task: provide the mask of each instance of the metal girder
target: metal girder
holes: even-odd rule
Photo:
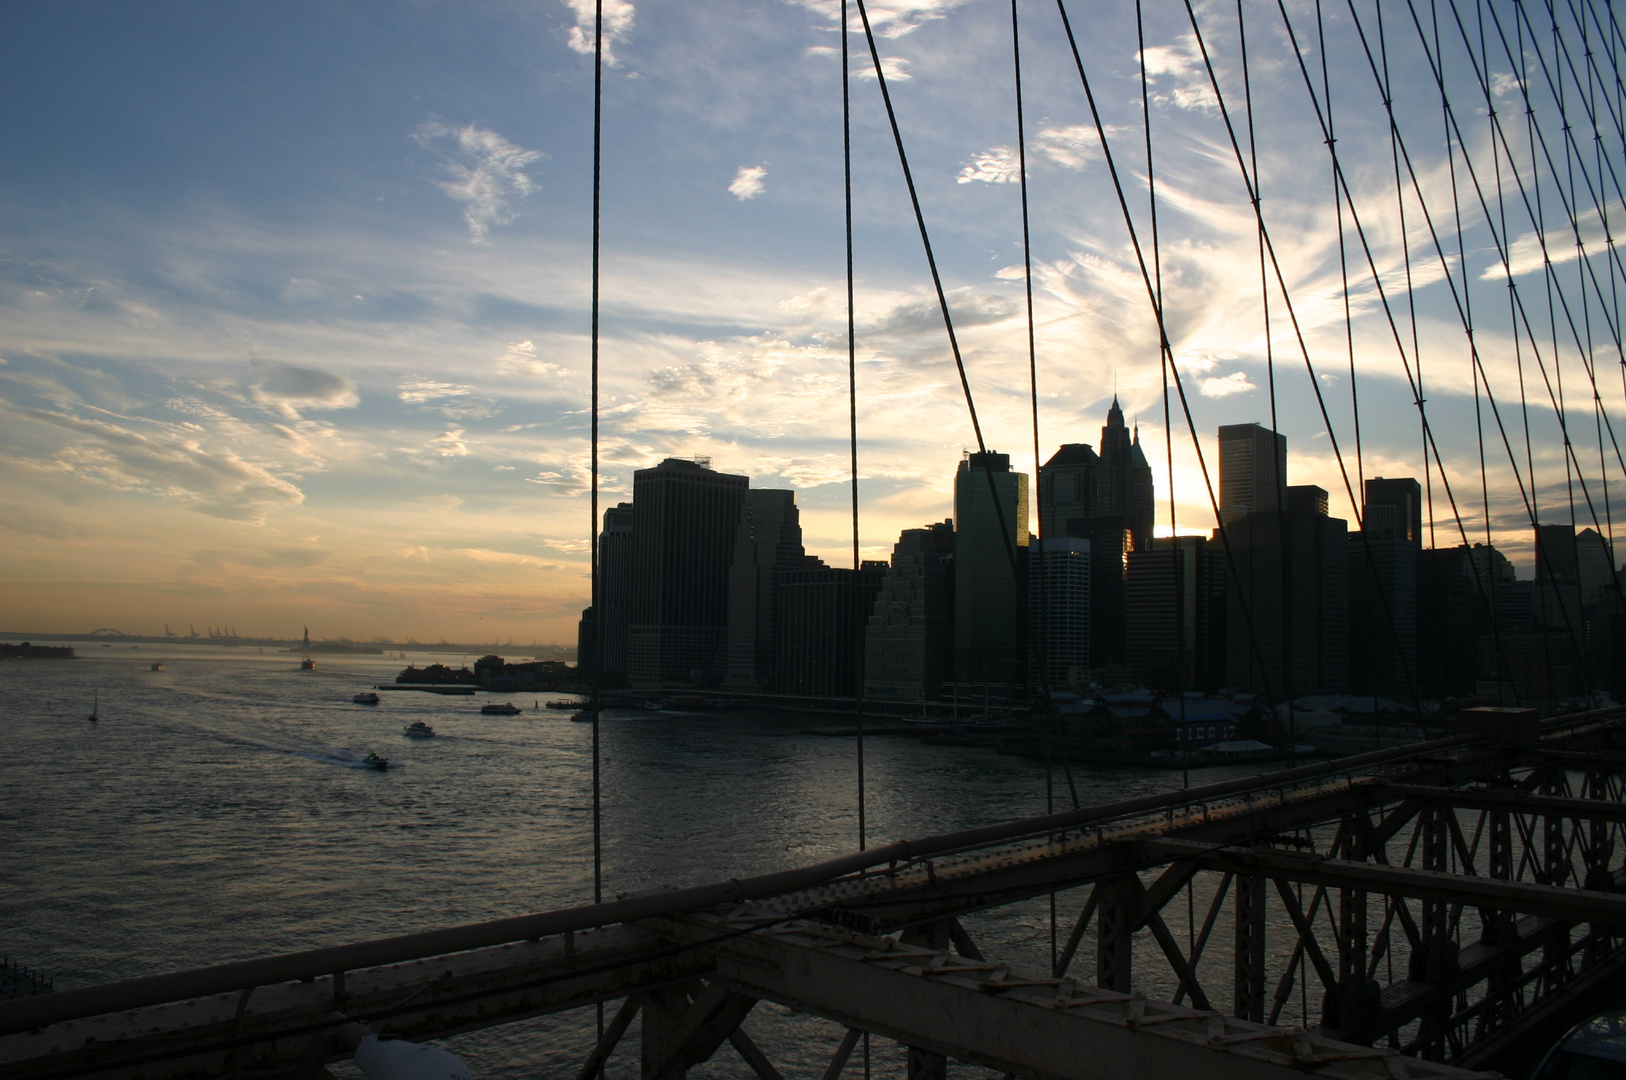
[[[1626,927],[1626,895],[1529,883],[1398,866],[1301,855],[1276,850],[1215,848],[1185,840],[1168,839],[1142,842],[1149,857],[1155,853],[1167,858],[1194,859],[1209,869],[1261,875],[1332,888],[1355,888],[1438,903],[1453,903]]]
[[[12,1080],[63,1075],[138,1076],[148,1080],[239,1071],[244,1075],[294,1075],[304,1070],[313,1035],[325,1038],[348,1018],[363,1020],[377,1033],[415,1039],[439,1037],[627,996],[650,987],[692,980],[706,971],[707,957],[697,953],[673,954],[647,930],[626,927],[518,944],[347,973],[342,977],[280,984],[56,1024],[39,1031],[0,1036],[0,1073]],[[321,1048],[316,1065],[349,1055],[337,1042]]]
[[[709,947],[719,979],[751,994],[950,1058],[1037,1080],[1123,1080],[1186,1075],[1223,1080],[1323,1077],[1329,1080],[1402,1080],[1495,1075],[1457,1072],[1448,1066],[1401,1057],[1389,1050],[1352,1046],[1296,1029],[1273,1027],[1055,979],[1022,976],[1007,967],[798,921],[722,940]],[[690,917],[671,921],[672,934],[716,940],[730,923],[720,918]]]
[[[1403,784],[1383,785],[1383,789],[1400,797],[1424,798],[1431,803],[1473,810],[1555,815],[1583,821],[1598,821],[1626,825],[1626,804],[1597,800],[1532,794],[1481,788],[1455,789]]]

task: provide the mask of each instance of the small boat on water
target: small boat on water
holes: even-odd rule
[[[583,709],[573,714],[570,719],[574,722],[585,723],[590,723],[594,721],[596,717],[594,712],[589,709]]]
[[[160,661],[154,661],[150,666],[150,670],[154,672],[163,672],[165,669],[165,665],[163,661],[159,660]]]
[[[373,752],[369,752],[362,762],[365,767],[376,770],[383,771],[388,769],[389,761]]]
[[[405,737],[416,739],[433,738],[436,734],[431,726],[420,720],[415,720],[402,731]]]
[[[545,703],[546,708],[552,710],[568,711],[580,708],[581,702],[573,700],[561,699],[555,699]]]
[[[380,704],[381,698],[376,692],[366,691],[357,694],[353,696],[352,701],[358,704],[376,706]]]
[[[315,671],[317,666],[316,662],[313,658],[307,657],[300,662],[300,670],[305,671]]]
[[[509,702],[488,704],[481,706],[481,713],[485,715],[520,715],[523,710]]]

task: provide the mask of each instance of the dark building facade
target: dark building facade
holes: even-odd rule
[[[884,700],[927,701],[937,698],[953,674],[953,563],[955,534],[951,520],[903,532],[893,549],[890,568],[885,574],[871,612],[865,635],[865,697]]]
[[[1134,678],[1148,686],[1170,692],[1216,689],[1226,681],[1225,561],[1219,546],[1203,535],[1153,539],[1150,549],[1128,555],[1126,581],[1127,663]]]
[[[1028,586],[1030,669],[1035,685],[1051,688],[1067,687],[1072,674],[1090,666],[1091,592],[1090,547],[1088,541],[1067,537],[1035,540],[1029,547],[1028,562],[1029,579]]]
[[[741,508],[729,573],[727,659],[724,687],[748,692],[765,690],[773,684],[773,667],[776,650],[774,582],[779,574],[803,566],[806,561],[794,491],[781,489],[747,490]]]
[[[960,682],[1022,683],[1025,678],[1025,550],[1029,542],[1027,475],[1011,471],[1009,455],[992,452],[965,455],[955,478],[955,674]]]
[[[1350,691],[1411,703],[1420,692],[1417,676],[1417,594],[1418,548],[1404,535],[1404,527],[1384,527],[1383,518],[1397,519],[1399,515],[1368,506],[1363,514],[1367,529],[1348,534]]]
[[[628,675],[630,686],[640,689],[704,683],[721,674],[728,621],[728,570],[748,478],[712,471],[708,462],[668,458],[653,468],[638,470],[634,475],[633,583],[628,646]]]
[[[1224,525],[1253,513],[1282,510],[1286,504],[1286,437],[1255,423],[1235,425],[1224,425],[1219,428],[1220,484],[1219,497],[1219,517]]]
[[[853,698],[860,684],[860,663],[864,655],[864,630],[887,566],[882,562],[865,562],[860,570],[822,566],[781,572],[776,583],[776,657],[773,688],[779,694],[825,698]]]
[[[634,511],[631,503],[620,503],[604,511],[603,528],[599,537],[599,608],[604,614],[598,622],[601,635],[603,674],[613,682],[624,681],[628,670],[628,649],[632,599]]]
[[[1385,507],[1392,508],[1397,517],[1397,524],[1389,527],[1397,529],[1399,538],[1407,540],[1420,550],[1423,545],[1422,520],[1422,489],[1415,478],[1391,478],[1375,477],[1365,481],[1363,518],[1375,509]]]
[[[1272,694],[1277,700],[1313,693],[1345,693],[1348,688],[1348,559],[1346,521],[1321,515],[1269,511],[1253,513],[1224,525],[1232,556],[1226,599],[1227,623],[1228,681],[1236,688]]]

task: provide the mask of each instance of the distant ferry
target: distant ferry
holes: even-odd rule
[[[432,727],[420,720],[415,720],[403,730],[403,734],[409,738],[418,739],[435,737],[435,733]]]
[[[487,715],[520,715],[523,711],[512,702],[497,704],[486,704],[481,707],[481,713]]]
[[[381,698],[376,692],[366,691],[357,694],[353,696],[352,701],[358,704],[375,706],[380,704]]]

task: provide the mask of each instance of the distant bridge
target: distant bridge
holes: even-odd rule
[[[840,1076],[861,1032],[905,1045],[912,1077],[941,1077],[952,1060],[1028,1077],[1460,1077],[1515,1060],[1626,983],[1626,710],[1615,708],[1542,722],[1504,739],[1464,734],[1251,778],[895,844],[794,870],[560,911],[43,995],[0,1006],[0,1073],[24,1080],[110,1075],[308,1077],[349,1053],[335,1033],[349,1019],[407,1039],[435,1038],[609,1001],[621,1003],[597,1048],[583,1047],[583,1078],[611,1058],[640,1015],[643,1078],[675,1078],[729,1044],[763,1080],[782,1079],[743,1024],[763,999],[836,1021],[849,1031],[824,1076]],[[1021,972],[982,951],[958,917],[1053,893],[1069,900],[1078,913],[1053,971]],[[1307,1029],[1280,1022],[1300,979],[1316,1004]],[[1189,892],[1201,932],[1186,934],[1165,913]],[[1170,1001],[1146,995],[1147,986],[1175,987]],[[1093,972],[1069,974],[1078,957],[1093,957]]]

